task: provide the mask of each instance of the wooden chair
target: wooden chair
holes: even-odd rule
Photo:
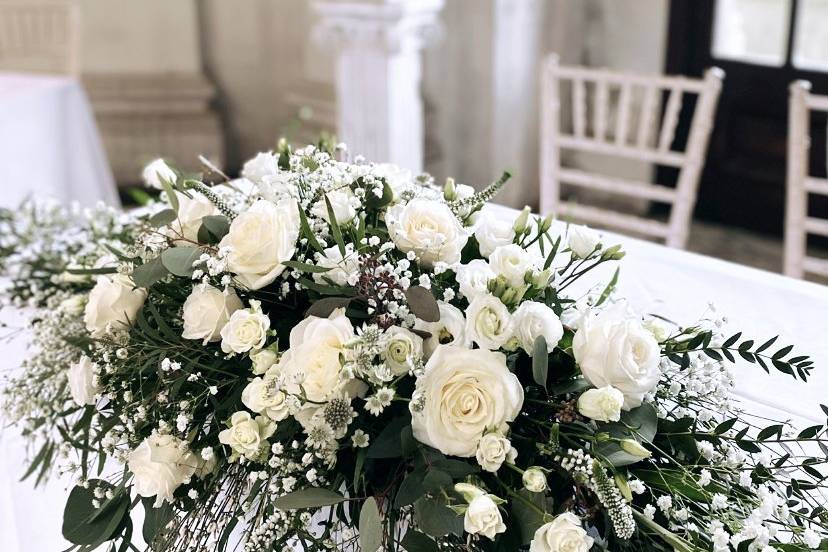
[[[0,71],[49,73],[54,74],[79,75],[79,54],[80,22],[78,5],[72,0],[0,0]]]
[[[828,277],[828,260],[807,255],[807,235],[828,236],[828,220],[808,216],[809,194],[828,196],[828,179],[809,176],[810,124],[811,111],[828,112],[828,96],[811,94],[811,83],[800,80],[791,83],[790,90],[787,165],[787,181],[784,250],[784,274],[801,279],[808,273]]]
[[[676,76],[649,76],[598,69],[560,66],[557,56],[553,54],[544,62],[541,81],[541,211],[585,223],[663,240],[670,247],[685,248],[701,171],[724,73],[718,68],[707,69],[703,80]],[[650,183],[617,178],[561,166],[561,150],[590,152],[678,168],[679,174],[676,188]],[[671,207],[668,222],[562,200],[561,184],[667,204]],[[675,133],[682,105],[687,95],[698,95],[685,151],[674,149]],[[563,130],[561,123],[561,102],[568,99],[572,121],[571,133]],[[662,115],[662,96],[667,99]]]

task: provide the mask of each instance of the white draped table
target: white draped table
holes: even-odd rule
[[[100,200],[115,206],[119,204],[115,183],[102,145],[91,109],[81,85],[76,80],[64,77],[0,73],[0,207],[15,207],[24,199],[35,194],[63,201],[77,201],[84,205],[93,205]]]
[[[604,245],[621,244],[627,254],[621,264],[618,294],[629,299],[632,306],[642,313],[654,313],[684,325],[692,324],[708,312],[708,303],[714,303],[718,313],[727,315],[734,332],[739,329],[758,342],[779,334],[778,346],[794,344],[796,353],[812,355],[815,365],[811,381],[805,384],[779,373],[766,374],[759,366],[742,362],[736,366],[737,391],[747,411],[784,420],[789,419],[803,427],[823,420],[818,404],[828,402],[824,391],[828,388],[828,340],[825,336],[828,325],[828,287],[791,279],[786,277],[610,233],[604,233]],[[0,541],[2,552],[56,551],[67,547],[59,534],[67,480],[54,481],[40,490],[31,490],[29,482],[15,483],[24,468],[23,452],[16,437],[9,431],[0,435]],[[9,345],[1,344],[0,356],[8,370],[23,357],[24,339]],[[597,286],[611,278],[614,267],[606,266],[598,269],[591,280]],[[491,206],[485,215],[514,218],[515,210]],[[19,319],[19,313],[8,312],[0,314],[3,320]],[[560,224],[557,229],[562,232],[566,229]]]

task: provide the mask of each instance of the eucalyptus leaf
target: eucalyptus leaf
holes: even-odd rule
[[[414,529],[409,529],[404,536],[400,543],[407,552],[438,552],[439,548],[436,542],[424,534]]]
[[[460,535],[463,533],[463,518],[459,516],[444,503],[440,498],[434,497],[422,497],[415,502],[414,507],[414,517],[418,527],[424,532],[429,535],[436,538],[445,536],[449,534]]]
[[[169,248],[161,253],[161,261],[166,269],[176,276],[187,277],[191,276],[193,272],[193,263],[201,256],[202,252],[200,248],[187,246]]]
[[[440,319],[440,313],[438,303],[430,291],[420,286],[411,286],[405,292],[406,299],[411,312],[420,319],[426,322],[438,322]]]
[[[292,510],[323,507],[340,503],[346,500],[342,495],[328,489],[313,487],[310,487],[289,493],[280,497],[275,501],[274,506],[282,510]]]
[[[114,486],[102,480],[91,480],[89,489],[78,485],[71,491],[64,510],[62,534],[72,544],[88,546],[92,549],[115,537],[117,530],[127,515],[130,503],[129,498],[123,491],[117,489],[115,497],[100,508],[96,508],[93,504],[94,496],[93,488],[102,487],[112,490]]]
[[[306,316],[314,316],[322,318],[328,318],[336,309],[343,308],[347,308],[353,299],[352,298],[330,297],[326,297],[318,300],[313,303],[306,312]]]
[[[362,552],[376,552],[382,544],[382,519],[376,501],[373,497],[369,497],[363,504],[360,512],[359,525],[359,538]]]
[[[532,368],[534,381],[539,385],[546,388],[548,376],[548,352],[546,340],[543,336],[538,336],[535,340],[533,345]]]
[[[164,209],[151,216],[148,220],[149,224],[157,228],[168,225],[172,222],[177,219],[177,214],[175,210],[171,209]]]
[[[134,283],[137,287],[148,288],[168,275],[169,271],[164,265],[160,256],[134,268],[131,276]]]
[[[209,215],[202,218],[202,227],[207,229],[210,234],[216,238],[216,241],[220,240],[229,232],[230,222],[226,216],[222,215]]]

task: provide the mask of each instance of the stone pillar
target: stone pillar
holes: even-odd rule
[[[443,6],[443,0],[362,0],[356,1],[318,0],[313,4],[318,20],[314,32],[314,40],[336,58],[335,81],[337,104],[337,138],[347,143],[351,152],[379,162],[391,162],[416,172],[423,170],[424,134],[423,102],[420,88],[422,72],[421,50],[439,29],[438,15]]]

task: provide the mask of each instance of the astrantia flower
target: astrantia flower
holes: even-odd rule
[[[351,438],[354,448],[366,448],[369,444],[369,437],[364,431],[360,430],[356,430]]]

